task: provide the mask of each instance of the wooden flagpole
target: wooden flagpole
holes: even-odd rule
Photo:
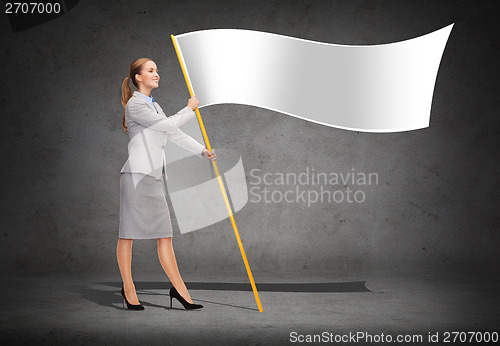
[[[216,162],[211,160],[225,203],[231,222],[239,247],[251,285],[259,311],[259,313],[263,311],[259,296],[247,258],[244,250],[229,202]],[[173,34],[171,38],[183,73],[190,95],[193,96],[193,90],[186,72],[185,66],[178,47],[176,39]],[[197,107],[195,110],[202,134],[207,148],[210,153],[212,150],[203,123],[199,110]]]

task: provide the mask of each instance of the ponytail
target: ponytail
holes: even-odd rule
[[[124,108],[126,108],[126,105],[128,101],[131,97],[133,93],[133,92],[130,86],[130,78],[128,75],[124,80],[122,84],[122,97],[121,102]],[[128,133],[128,130],[126,125],[125,114],[125,110],[122,117],[122,127],[124,131]]]
[[[129,75],[123,80],[122,87],[122,95],[121,102],[123,107],[126,108],[127,102],[131,98],[133,94],[133,90],[130,86],[130,79],[136,88],[138,88],[138,85],[135,79],[135,75],[140,73],[143,64],[148,61],[152,60],[148,58],[140,58],[135,60],[134,60],[130,66],[129,71]],[[122,117],[122,127],[128,134],[128,130],[126,124],[125,114],[125,110]]]

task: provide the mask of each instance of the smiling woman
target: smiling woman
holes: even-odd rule
[[[143,58],[136,60],[131,64],[128,75],[122,83],[122,104],[125,109],[122,126],[130,138],[128,159],[121,169],[120,188],[120,212],[119,237],[117,245],[117,259],[123,281],[122,296],[129,310],[145,310],[138,300],[131,273],[132,239],[157,239],[159,261],[173,285],[170,291],[170,298],[176,298],[187,309],[200,309],[202,305],[194,304],[179,273],[172,244],[172,226],[164,186],[166,164],[164,147],[168,139],[200,157],[204,155],[214,161],[216,157],[214,150],[210,154],[204,146],[180,130],[178,127],[195,117],[194,111],[199,103],[196,96],[191,97],[185,107],[173,116],[167,117],[159,105],[151,95],[151,90],[158,87],[160,78],[156,64],[151,59]],[[139,90],[132,91],[129,81]]]
[[[158,87],[160,77],[158,73],[158,69],[156,65],[153,61],[147,61],[144,65],[143,69],[147,72],[142,74],[137,74],[137,80],[143,82],[139,84],[139,92],[146,94],[149,89],[149,93],[152,88]]]

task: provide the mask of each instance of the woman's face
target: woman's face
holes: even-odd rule
[[[148,88],[157,88],[159,85],[159,80],[160,78],[156,64],[152,61],[148,61],[143,64],[140,75],[136,75],[136,80],[140,83],[142,83],[144,87]]]

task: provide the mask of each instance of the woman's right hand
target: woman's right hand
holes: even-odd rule
[[[188,102],[187,106],[193,110],[194,110],[198,107],[199,103],[199,102],[196,95],[193,95],[188,101]]]

